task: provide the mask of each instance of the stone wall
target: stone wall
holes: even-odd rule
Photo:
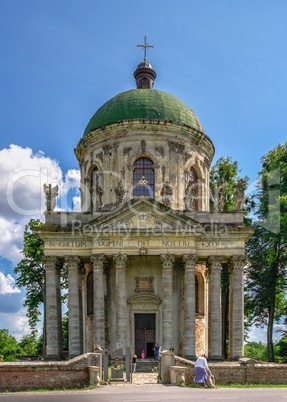
[[[233,384],[287,384],[287,364],[265,363],[259,363],[252,359],[244,359],[244,358],[237,362],[225,362],[209,363],[210,369],[215,378],[216,384],[224,385]],[[163,384],[172,383],[169,374],[168,376],[170,366],[175,366],[186,367],[185,374],[185,385],[192,385],[195,374],[194,362],[175,356],[172,359],[169,351],[169,353],[161,355],[160,372]]]
[[[101,379],[102,358],[101,354],[95,353],[88,353],[66,361],[52,361],[48,362],[44,361],[0,363],[0,392],[9,391],[20,391],[34,389],[41,389],[72,388],[83,387],[92,384],[91,380],[96,378],[94,374],[90,375],[90,367],[99,367],[99,376]]]

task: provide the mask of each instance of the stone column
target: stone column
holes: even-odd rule
[[[60,278],[60,272],[59,261],[57,257],[53,256],[49,257],[44,257],[44,267],[46,272],[45,285],[45,296],[46,336],[46,358],[50,360],[57,360],[61,358],[62,352],[62,330],[61,301]]]
[[[103,350],[105,347],[105,314],[104,291],[104,271],[105,255],[94,255],[91,257],[91,261],[93,264],[93,310],[94,332],[94,346],[100,345]]]
[[[196,324],[196,316],[195,303],[196,299],[195,290],[195,272],[197,257],[197,255],[184,255],[183,258],[185,272],[184,283],[185,307],[184,315],[185,319],[184,332],[184,353],[185,357],[190,359],[195,358],[196,354],[195,340]]]
[[[173,298],[173,263],[175,259],[174,255],[167,254],[161,255],[162,267],[162,327],[162,345],[163,349],[169,349],[173,344],[173,326],[172,324],[173,306],[172,302]]]
[[[221,299],[221,276],[223,257],[221,256],[211,256],[208,258],[209,272],[209,315],[208,319],[209,347],[209,352],[208,354],[211,359],[219,360],[223,360],[222,351],[222,322]]]
[[[126,274],[127,256],[119,254],[119,255],[114,256],[115,265],[116,271],[116,334],[117,342],[116,347],[118,348],[126,346],[127,332],[127,311],[126,288]]]
[[[229,358],[236,360],[244,356],[244,283],[243,270],[246,263],[247,259],[245,255],[239,255],[237,256],[232,256],[230,262],[230,293],[229,298],[230,298],[229,321]]]
[[[80,355],[82,352],[82,333],[81,329],[82,325],[82,312],[81,285],[81,281],[79,271],[80,258],[76,256],[65,256],[65,262],[68,266],[68,304],[69,308],[68,312],[69,322],[69,357],[74,357]]]

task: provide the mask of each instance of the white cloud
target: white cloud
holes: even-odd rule
[[[252,326],[251,326],[248,332],[248,337],[247,342],[262,342],[263,344],[267,344],[267,327],[262,328],[258,328],[254,325]],[[281,330],[287,330],[287,326],[282,323],[278,323],[280,324],[274,324],[273,329],[273,342],[278,342],[280,339],[282,335]]]
[[[9,273],[6,277],[3,272],[0,272],[0,295],[2,295],[14,293],[21,293],[21,290],[16,287],[15,286],[15,280]]]
[[[26,315],[26,311],[23,307],[20,310],[13,314],[9,313],[2,313],[1,316],[1,328],[8,329],[9,333],[13,336],[19,341],[22,336],[27,335],[31,333],[31,331],[29,327],[28,319]],[[39,332],[40,336],[41,332]]]
[[[42,153],[34,154],[30,148],[22,148],[16,145],[10,145],[9,149],[2,149],[0,152],[0,170],[1,174],[0,189],[0,205],[1,215],[5,215],[6,219],[12,218],[21,219],[21,217],[26,217],[30,218],[41,213],[45,208],[45,202],[43,188],[44,183],[59,184],[62,180],[62,172],[57,162],[47,157]]]
[[[72,169],[67,172],[63,181],[63,174],[59,166],[57,161],[45,156],[43,152],[34,153],[30,148],[23,148],[13,144],[9,146],[11,147],[0,150],[0,237],[0,255],[16,263],[20,260],[21,256],[19,253],[22,247],[22,239],[25,226],[31,218],[38,218],[43,220],[43,212],[45,209],[45,199],[43,185],[50,183],[54,186],[59,185],[59,193],[59,205],[63,204],[63,209],[68,203],[67,199],[69,191],[73,189],[74,193],[71,198],[79,193],[80,172],[76,169]]]
[[[7,148],[0,150],[0,249],[1,263],[0,282],[0,320],[2,328],[7,328],[12,335],[19,337],[30,332],[25,309],[23,308],[24,290],[16,288],[11,265],[11,261],[14,266],[22,259],[23,237],[25,226],[32,218],[44,220],[45,200],[43,187],[45,183],[59,186],[59,195],[58,204],[65,210],[69,198],[77,200],[79,193],[80,171],[73,169],[69,170],[64,177],[58,162],[48,157],[41,151],[34,153],[29,147],[25,148],[12,144]],[[5,266],[5,260],[10,261],[10,266]]]

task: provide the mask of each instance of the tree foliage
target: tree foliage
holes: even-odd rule
[[[18,344],[16,338],[14,337],[10,334],[9,333],[8,329],[0,329],[0,352],[4,357],[4,361],[16,361],[19,357],[21,354],[21,348]]]
[[[267,361],[267,347],[261,342],[247,342],[244,346],[244,355],[245,357],[254,359],[258,361]]]
[[[26,297],[24,302],[24,306],[27,307],[27,314],[29,321],[29,325],[34,330],[41,314],[39,307],[44,301],[44,294],[45,272],[43,267],[44,247],[43,242],[38,235],[32,231],[32,227],[39,227],[44,224],[39,220],[31,219],[25,227],[23,242],[23,248],[22,253],[24,257],[17,265],[14,269],[14,272],[18,275],[16,282],[18,286],[26,288]]]
[[[210,182],[211,198],[210,202],[212,211],[227,212],[232,212],[236,210],[236,192],[240,184],[245,191],[248,181],[248,177],[240,178],[239,175],[238,163],[230,158],[232,157],[220,157],[212,167],[210,171]]]
[[[25,227],[23,241],[23,248],[22,253],[24,257],[13,270],[17,275],[16,281],[17,285],[26,289],[26,297],[24,303],[24,307],[27,307],[27,316],[29,320],[29,325],[32,330],[32,336],[35,335],[36,327],[37,324],[40,320],[41,313],[40,308],[43,304],[45,299],[45,280],[44,257],[44,244],[40,237],[35,229],[41,228],[44,224],[39,220],[31,219]],[[68,278],[67,267],[64,265],[61,270],[61,276],[62,302],[67,304],[67,291],[66,293]],[[41,340],[37,347],[44,346],[45,344],[45,312],[43,315],[43,332],[44,336]],[[42,354],[40,349],[37,354]],[[45,306],[42,307],[45,311]]]
[[[262,159],[262,167],[258,189],[255,196],[255,203],[254,214],[257,219],[257,226],[254,234],[247,244],[246,250],[249,258],[249,264],[246,270],[246,287],[245,306],[249,322],[261,327],[267,326],[267,339],[268,361],[274,361],[273,332],[274,323],[279,321],[286,311],[285,293],[287,284],[286,275],[287,247],[287,144],[279,145],[268,153]]]
[[[21,349],[21,356],[38,356],[42,354],[42,343],[40,338],[37,338],[35,331],[32,331],[31,334],[26,335],[22,337],[18,343]]]
[[[237,162],[232,160],[231,157],[220,157],[211,168],[210,173],[211,210],[221,212],[234,212],[238,206],[236,202],[238,186],[241,184],[245,190],[248,181],[248,177],[241,178],[239,175],[240,171]],[[229,299],[229,273],[228,266],[224,263],[222,270],[221,280],[222,298],[222,331],[223,335],[222,340],[222,348],[224,357],[226,358],[228,353],[227,349],[228,341],[228,321]]]

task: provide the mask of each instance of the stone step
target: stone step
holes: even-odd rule
[[[150,373],[157,372],[158,370],[158,362],[154,361],[144,360],[138,360],[136,366],[136,372],[139,373]]]

